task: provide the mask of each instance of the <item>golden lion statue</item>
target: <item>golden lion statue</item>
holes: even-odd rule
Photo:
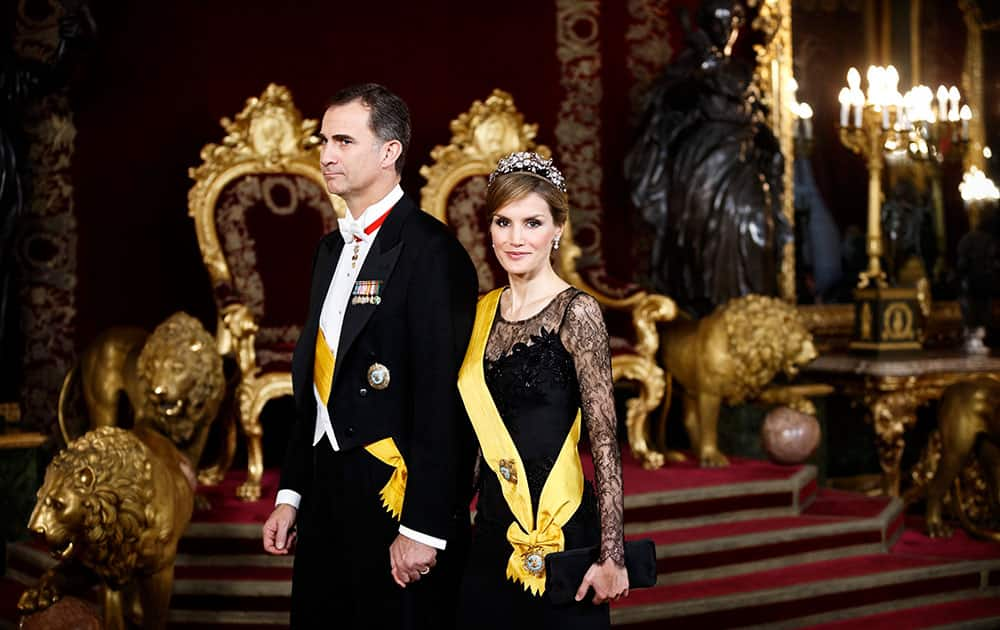
[[[84,351],[78,364],[66,375],[60,396],[59,421],[64,439],[69,442],[88,429],[106,426],[149,426],[169,438],[188,459],[192,468],[198,465],[212,424],[226,391],[221,357],[214,339],[196,319],[180,311],[169,317],[150,334],[139,328],[115,327],[102,332]],[[133,420],[121,417],[120,402],[123,397],[129,404]],[[202,482],[218,481],[219,474],[203,475]],[[76,401],[83,398],[82,406]]]
[[[60,563],[43,575],[38,585],[23,592],[17,607],[24,615],[47,608],[64,594],[82,565],[97,575],[105,587],[105,627],[124,627],[122,592],[139,600],[126,602],[124,610],[141,609],[143,628],[165,628],[177,546],[193,511],[193,487],[183,470],[184,458],[169,440],[152,430],[140,429],[134,432],[114,427],[103,427],[85,434],[59,453],[48,467],[28,528],[42,538]]]
[[[943,392],[938,411],[938,430],[932,434],[928,449],[921,458],[915,476],[931,480],[925,484],[918,478],[916,487],[905,496],[911,502],[926,490],[926,525],[930,537],[946,537],[952,535],[952,529],[943,519],[944,506],[950,490],[954,511],[964,527],[972,534],[1000,542],[1000,532],[983,529],[982,525],[1000,516],[1000,383],[987,377],[951,385]]]
[[[728,459],[719,451],[717,428],[720,404],[724,401],[731,406],[756,397],[780,370],[793,377],[801,366],[817,356],[811,335],[794,306],[776,298],[750,295],[732,300],[700,320],[675,320],[661,328],[661,343],[664,368],[684,389],[684,423],[693,448],[703,466],[712,467],[728,465]]]

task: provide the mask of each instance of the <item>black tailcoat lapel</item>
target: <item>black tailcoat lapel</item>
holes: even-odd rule
[[[296,401],[301,409],[312,408],[312,389],[308,384],[312,377],[312,366],[319,326],[319,320],[325,299],[333,278],[344,244],[342,237],[337,230],[326,236],[318,251],[310,291],[310,309],[293,357],[293,390]]]

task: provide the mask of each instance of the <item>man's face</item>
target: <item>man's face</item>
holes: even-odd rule
[[[373,184],[384,169],[385,143],[378,139],[369,126],[369,111],[359,99],[345,104],[330,107],[323,116],[321,128],[321,168],[329,192],[344,197],[349,204],[352,197],[362,195]],[[389,163],[389,170],[394,167]]]

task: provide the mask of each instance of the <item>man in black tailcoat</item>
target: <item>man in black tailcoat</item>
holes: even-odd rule
[[[477,295],[477,275],[467,253],[443,224],[424,212],[399,188],[400,175],[410,137],[409,113],[404,102],[381,85],[367,84],[343,89],[330,101],[321,125],[321,166],[329,191],[342,197],[350,210],[337,229],[323,237],[314,257],[308,317],[294,352],[292,371],[297,416],[284,465],[275,509],[263,527],[265,550],[283,556],[295,542],[291,621],[294,628],[447,628],[453,625],[454,601],[468,537],[472,468],[476,451],[457,391],[457,375],[471,333]]]

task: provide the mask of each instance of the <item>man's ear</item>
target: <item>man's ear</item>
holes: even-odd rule
[[[383,168],[392,167],[394,168],[397,160],[401,154],[402,150],[402,144],[397,140],[391,140],[383,144],[382,151],[381,165]]]

